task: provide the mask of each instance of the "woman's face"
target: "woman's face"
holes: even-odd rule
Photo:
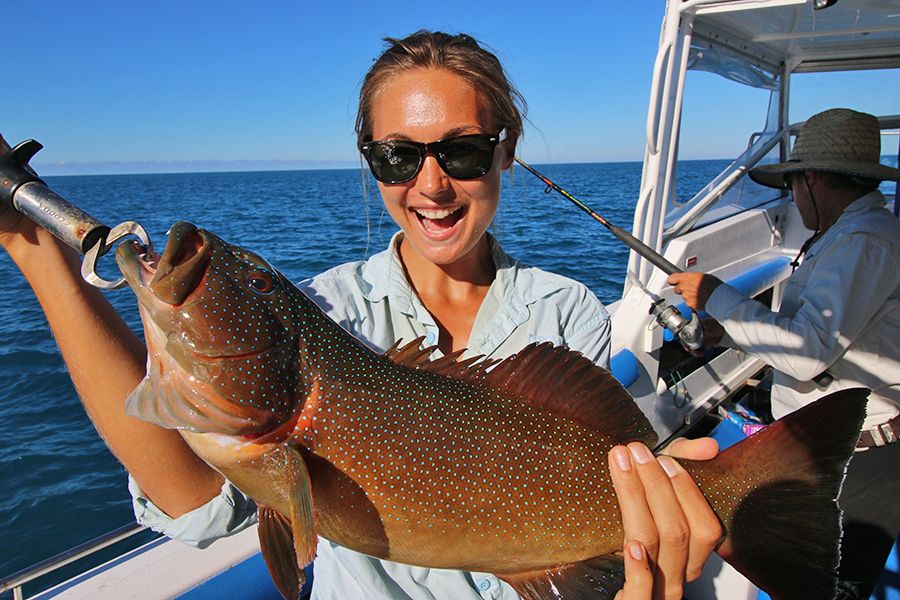
[[[430,262],[439,265],[450,265],[475,254],[496,212],[499,200],[501,171],[509,167],[513,157],[514,141],[510,140],[495,147],[492,169],[483,177],[473,180],[456,180],[447,175],[441,168],[433,155],[427,155],[419,172],[412,180],[399,184],[377,183],[388,211],[404,232],[404,252],[413,251]],[[460,77],[445,70],[420,69],[395,76],[381,89],[372,106],[373,140],[394,139],[427,143],[459,135],[484,133],[497,134],[487,104],[470,84]]]

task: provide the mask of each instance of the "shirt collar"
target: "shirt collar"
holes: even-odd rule
[[[488,239],[496,273],[491,292],[499,295],[498,299],[515,313],[519,313],[522,318],[526,318],[525,307],[556,292],[562,287],[557,278],[534,278],[532,269],[520,263],[505,252],[495,237],[487,233]],[[365,298],[371,302],[377,302],[389,299],[394,308],[408,314],[416,315],[421,304],[408,282],[404,268],[399,255],[399,243],[403,235],[403,231],[397,231],[391,238],[390,242],[385,250],[371,257],[362,268],[362,277],[366,284]]]
[[[886,200],[882,193],[877,189],[862,196],[847,206],[842,213],[839,220],[849,213],[861,212],[875,208],[880,208],[886,205]]]
[[[403,231],[397,231],[392,236],[387,248],[383,251],[376,254],[366,261],[361,272],[362,277],[366,284],[365,298],[371,302],[379,302],[388,298],[397,309],[407,312],[411,309],[412,301],[414,295],[406,277],[405,271],[399,256],[399,244],[403,235]]]

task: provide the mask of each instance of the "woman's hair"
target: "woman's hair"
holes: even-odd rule
[[[465,34],[451,35],[446,33],[420,30],[403,39],[385,38],[389,46],[375,62],[365,77],[360,92],[359,106],[356,122],[356,129],[359,146],[372,138],[372,108],[375,98],[394,76],[417,69],[443,69],[458,75],[470,83],[489,105],[494,127],[498,131],[506,129],[508,137],[515,139],[521,136],[526,105],[523,97],[510,83],[500,62],[495,55],[481,47],[475,39]]]

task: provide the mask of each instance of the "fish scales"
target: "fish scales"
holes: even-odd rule
[[[344,384],[339,392],[331,394],[325,385],[319,393],[317,417],[308,429],[294,433],[298,442],[326,459],[355,480],[375,504],[391,539],[390,558],[405,563],[422,557],[423,538],[454,539],[461,549],[454,555],[442,550],[436,566],[463,567],[473,547],[482,547],[486,538],[505,542],[497,545],[495,557],[479,552],[479,565],[495,569],[510,568],[510,552],[532,567],[548,545],[567,548],[561,555],[566,560],[578,560],[613,550],[601,543],[619,525],[605,458],[612,443],[609,438],[496,393],[465,382],[453,382],[423,371],[412,372],[382,360],[382,367],[374,378],[378,389]],[[334,372],[322,371],[323,380],[344,381],[338,365]],[[582,526],[575,532],[570,525],[577,519]],[[393,539],[391,531],[404,532]],[[411,391],[407,381],[415,382]]]
[[[622,584],[622,560],[612,555],[623,543],[621,519],[607,467],[607,452],[613,445],[638,440],[653,446],[656,434],[627,393],[609,374],[577,354],[547,344],[530,346],[501,362],[429,361],[429,350],[417,350],[418,340],[380,356],[349,335],[261,258],[184,222],[173,226],[163,257],[141,255],[137,248],[120,245],[116,256],[139,301],[148,349],[148,375],[127,401],[128,412],[165,427],[177,428],[194,451],[258,503],[262,552],[283,595],[295,595],[302,567],[314,557],[317,533],[343,546],[381,558],[418,565],[495,572],[528,600],[592,597],[611,599]],[[718,552],[776,598],[829,597],[834,590],[840,528],[836,497],[865,412],[866,390],[845,390],[817,402],[707,462],[682,461],[718,514],[728,535]]]

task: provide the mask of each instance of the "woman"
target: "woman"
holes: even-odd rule
[[[504,358],[534,340],[549,340],[574,348],[605,367],[609,358],[609,318],[601,304],[582,284],[522,265],[510,259],[487,233],[499,201],[501,172],[510,168],[523,121],[512,89],[498,60],[467,35],[422,32],[394,41],[368,72],[361,91],[357,128],[361,150],[375,176],[388,211],[401,228],[387,250],[364,262],[339,266],[305,283],[305,289],[335,320],[377,350],[422,335],[444,353],[466,348],[472,353]],[[26,275],[44,309],[83,402],[100,434],[129,471],[138,519],[177,538],[201,545],[246,526],[253,518],[253,504],[192,453],[176,432],[158,428],[123,415],[123,400],[144,374],[144,348],[100,294],[80,279],[76,257],[28,221],[8,212],[0,215],[0,241]],[[680,597],[682,581],[696,577],[722,532],[717,520],[690,477],[668,457],[657,460],[639,443],[611,450],[610,462],[629,541],[626,545],[626,598]],[[314,598],[516,598],[511,588],[490,575],[414,567],[371,558],[321,540],[315,565]],[[683,451],[696,459],[716,453],[703,441]]]

